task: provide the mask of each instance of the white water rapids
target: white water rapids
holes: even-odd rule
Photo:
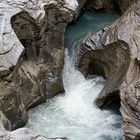
[[[109,111],[102,111],[94,106],[94,101],[99,93],[103,88],[106,81],[101,77],[94,76],[92,79],[86,79],[79,71],[75,69],[72,59],[68,55],[66,52],[65,60],[65,64],[63,72],[63,78],[65,93],[47,101],[47,103],[41,105],[36,108],[29,111],[29,121],[27,125],[29,128],[40,134],[45,135],[48,137],[66,137],[70,140],[122,140],[122,130],[121,125],[122,121],[120,116]]]

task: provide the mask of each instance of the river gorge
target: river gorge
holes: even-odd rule
[[[48,137],[65,137],[71,140],[122,140],[123,136],[122,126],[122,120],[120,115],[112,111],[102,110],[98,109],[94,104],[94,101],[99,93],[103,88],[106,82],[102,77],[91,75],[86,78],[74,67],[75,62],[74,62],[76,55],[74,51],[77,43],[83,37],[99,30],[106,26],[110,25],[113,21],[119,17],[116,11],[111,11],[107,12],[103,11],[94,12],[86,11],[78,20],[75,24],[68,25],[65,35],[65,46],[69,49],[66,49],[65,54],[65,64],[63,70],[63,81],[65,92],[53,98],[48,100],[45,104],[39,106],[29,111],[29,119],[27,127],[36,132],[40,134],[45,135]]]
[[[45,0],[0,0],[0,140],[93,140],[140,140],[140,0]]]

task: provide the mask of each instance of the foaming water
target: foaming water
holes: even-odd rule
[[[63,80],[65,91],[66,92],[62,94],[49,100],[44,104],[37,107],[29,111],[29,120],[27,126],[29,128],[40,134],[44,135],[48,137],[66,137],[72,140],[122,140],[123,134],[121,125],[122,121],[121,117],[117,114],[107,111],[102,111],[94,106],[94,101],[97,96],[103,88],[106,81],[101,77],[93,76],[93,79],[86,79],[79,71],[75,69],[73,59],[69,57],[68,53],[66,50],[65,59],[65,64],[63,72]],[[105,13],[101,12],[97,13],[85,12],[85,14],[78,20],[77,24],[69,26],[66,31],[65,37],[66,45],[68,48],[70,53],[73,54],[74,46],[75,42],[88,33],[94,32],[100,29],[109,24],[118,17],[117,12],[111,12]]]
[[[63,74],[63,79],[64,83],[65,93],[47,101],[47,103],[41,105],[36,108],[29,111],[29,121],[27,125],[29,128],[40,134],[45,135],[48,137],[66,137],[72,140],[122,140],[122,132],[121,123],[122,121],[120,116],[111,112],[107,111],[102,111],[95,107],[93,103],[95,99],[99,93],[104,87],[105,81],[102,77],[96,77],[95,75],[93,79],[86,79],[79,71],[75,69],[72,59],[68,55],[66,52],[65,60],[65,64]]]

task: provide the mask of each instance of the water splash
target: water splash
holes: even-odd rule
[[[66,137],[72,140],[122,140],[122,130],[121,125],[122,121],[120,116],[111,112],[107,111],[102,111],[95,107],[93,103],[100,91],[103,89],[105,81],[102,77],[96,77],[96,76],[92,79],[86,79],[79,71],[75,69],[74,64],[72,60],[66,52],[65,59],[65,64],[63,72],[63,79],[64,83],[65,93],[47,101],[47,103],[29,111],[29,122],[26,126],[40,134],[45,135],[48,137]]]

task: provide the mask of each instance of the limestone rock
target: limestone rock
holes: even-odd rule
[[[0,34],[0,90],[0,108],[2,111],[11,122],[12,126],[12,130],[22,126],[26,123],[27,119],[27,115],[26,110],[38,104],[44,102],[48,98],[53,96],[59,92],[63,91],[62,76],[62,72],[64,56],[64,36],[65,28],[69,22],[76,18],[79,11],[79,4],[77,0],[70,1],[70,0],[8,0],[0,0],[0,27],[1,31]]]
[[[92,35],[87,36],[79,45],[77,49],[78,57],[77,61],[77,65],[79,65],[79,68],[85,75],[90,74],[95,74],[104,76],[108,80],[104,88],[96,100],[96,106],[101,107],[105,106],[116,100],[121,100],[121,111],[124,123],[123,126],[126,140],[140,140],[140,100],[139,96],[140,92],[140,37],[140,2],[139,0],[134,3],[131,6],[121,17],[110,26],[103,29],[97,33]]]

